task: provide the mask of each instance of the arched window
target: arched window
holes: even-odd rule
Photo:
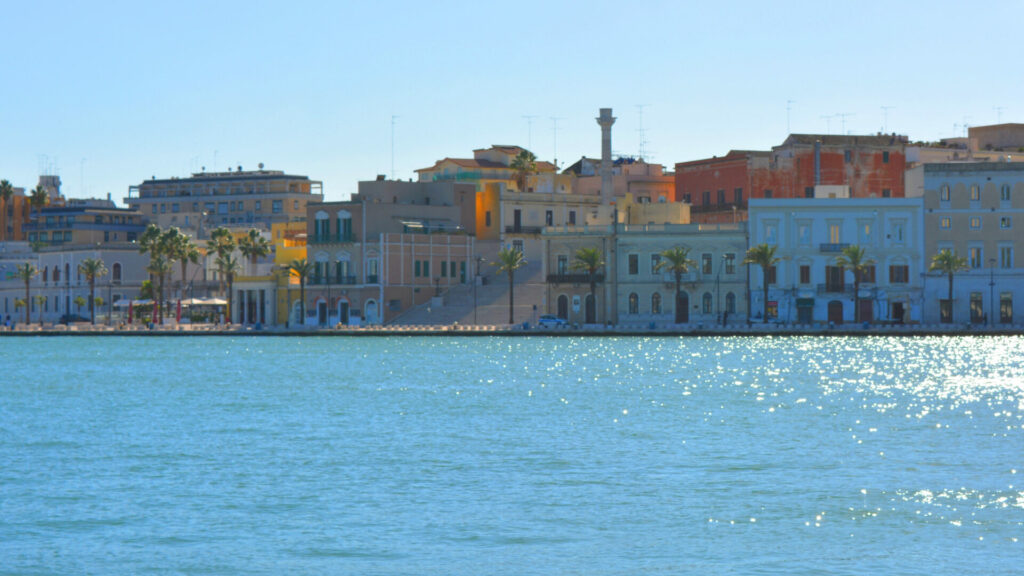
[[[713,300],[712,296],[709,292],[705,292],[702,297],[702,314],[708,314],[712,313],[713,307]]]
[[[638,314],[638,307],[639,299],[637,293],[630,293],[628,300],[628,314]]]
[[[60,282],[60,268],[59,266],[55,266],[53,273],[53,280],[55,284]]]
[[[568,320],[569,299],[567,295],[563,294],[558,296],[557,303],[557,316],[562,319]]]
[[[48,274],[49,270],[48,267],[44,267],[42,276],[42,280],[45,284],[48,280]]]
[[[315,212],[314,231],[314,241],[319,242],[324,242],[328,240],[330,235],[330,228],[329,215],[323,210]]]
[[[351,213],[345,210],[341,210],[336,213],[337,223],[337,241],[347,242],[352,240],[352,221]]]
[[[112,278],[112,282],[117,284],[121,283],[122,279],[122,265],[116,261],[112,266],[111,276]]]
[[[66,263],[65,266],[64,276],[66,284],[70,285],[71,280],[70,267],[70,263]]]
[[[659,292],[654,292],[651,297],[651,314],[662,314],[662,298]]]
[[[734,293],[730,292],[726,296],[726,312],[730,314],[736,314],[736,297]]]

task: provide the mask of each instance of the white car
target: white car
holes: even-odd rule
[[[567,326],[568,322],[564,319],[558,317],[554,315],[542,315],[539,317],[538,324],[541,326]]]

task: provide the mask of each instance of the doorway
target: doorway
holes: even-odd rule
[[[873,301],[869,299],[863,299],[859,301],[859,322],[873,322]]]
[[[350,317],[350,306],[348,300],[340,300],[338,304],[338,309],[339,323],[343,325],[348,325]]]
[[[557,305],[557,317],[568,321],[568,311],[569,303],[567,295],[562,295],[558,296]]]
[[[685,291],[681,291],[676,294],[675,305],[675,324],[684,324],[689,322],[689,300],[688,295]]]
[[[841,301],[833,300],[828,303],[828,321],[829,323],[838,325],[843,323],[843,304]]]
[[[317,303],[317,322],[319,326],[326,326],[327,322],[327,313],[328,309],[327,302],[323,300],[319,300]]]
[[[595,298],[591,293],[586,296],[585,311],[585,323],[590,324],[596,323],[596,311]]]

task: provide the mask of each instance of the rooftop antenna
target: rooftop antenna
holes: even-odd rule
[[[826,121],[826,134],[830,136],[830,121],[832,117],[833,119],[833,115],[823,115],[819,117],[823,119]]]
[[[532,120],[538,116],[534,115],[524,115],[521,117],[527,120],[528,128],[528,144],[527,149],[532,149]]]
[[[645,136],[645,130],[643,127],[643,109],[650,105],[642,104],[637,104],[636,106],[638,113],[639,123],[639,127],[637,130],[639,137],[639,148],[638,155],[640,160],[644,161],[647,154],[646,146],[647,142]]]
[[[883,133],[888,133],[888,110],[896,108],[893,106],[887,106],[883,105],[881,108],[883,112]]]
[[[553,136],[554,164],[558,168],[557,155],[557,143],[558,121],[563,118],[557,117],[548,117],[552,121],[553,129]]]
[[[968,115],[963,118],[963,125],[962,123],[963,133],[964,137],[967,138],[969,134],[969,130],[970,124],[967,122],[971,119]]]
[[[1001,106],[997,106],[993,108],[996,112],[997,116],[997,124],[1001,124],[1001,122],[1002,111],[1006,108]]]
[[[395,181],[394,156],[395,158],[394,149],[395,151],[394,140],[396,119],[400,117],[397,115],[392,115],[391,118],[391,179]]]
[[[842,128],[841,133],[842,135],[846,135],[846,129],[845,127],[846,117],[855,115],[855,113],[837,113],[834,115],[841,118],[841,124]]]
[[[786,117],[787,123],[786,130],[787,136],[791,134],[790,121],[791,105],[797,102],[791,99],[786,101]]]

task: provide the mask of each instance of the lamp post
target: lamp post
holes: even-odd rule
[[[986,324],[990,326],[994,324],[994,288],[995,284],[994,279],[994,271],[996,262],[995,258],[989,258],[990,270],[990,300],[989,304],[990,312]]]
[[[477,319],[477,285],[479,281],[480,273],[480,266],[484,259],[484,258],[480,256],[476,256],[476,268],[474,278],[473,280],[474,284],[473,288],[474,310],[474,318],[473,322],[475,327],[478,324]]]

